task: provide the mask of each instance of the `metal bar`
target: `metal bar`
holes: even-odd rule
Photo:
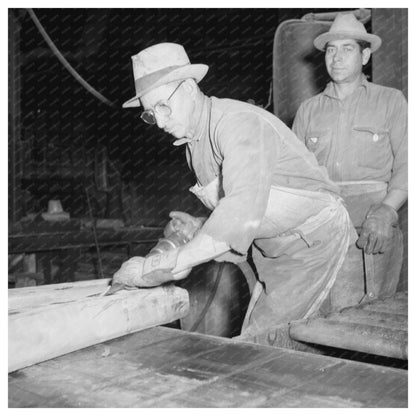
[[[376,290],[375,281],[375,272],[374,259],[373,254],[366,254],[364,250],[362,250],[365,273],[365,289],[366,293],[362,301],[375,299]]]
[[[407,299],[397,299],[393,298],[391,299],[382,299],[360,305],[360,309],[371,311],[379,312],[383,312],[393,314],[397,314],[408,315],[408,303]]]
[[[325,319],[335,322],[345,322],[363,324],[371,325],[385,328],[394,329],[407,330],[408,326],[408,319],[407,315],[392,314],[384,312],[378,312],[353,308],[349,308],[349,310],[344,310],[340,313],[335,313],[330,315]]]
[[[407,331],[384,328],[368,325],[344,322],[340,323],[321,318],[302,322],[293,323],[290,327],[290,336],[296,340],[329,346],[372,354],[402,359],[408,359],[408,354]]]

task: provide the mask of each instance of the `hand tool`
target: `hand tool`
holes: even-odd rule
[[[166,226],[164,230],[164,238],[159,239],[157,244],[151,249],[146,257],[161,253],[178,248],[186,243],[190,240],[179,230],[174,229],[171,220]],[[118,292],[123,289],[131,290],[137,288],[129,286],[116,282],[113,282],[100,296],[108,296]]]

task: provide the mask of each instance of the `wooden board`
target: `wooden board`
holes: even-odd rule
[[[141,407],[145,408],[194,407],[217,407],[221,408],[240,407],[407,407],[407,370],[389,368],[296,351],[269,347],[162,327],[156,327],[109,341],[11,373],[9,377],[9,407]]]
[[[110,296],[100,296],[109,284],[109,279],[98,280],[59,284],[9,290],[8,342],[9,346],[9,372],[117,337],[150,327],[167,323],[181,318],[187,314],[189,307],[188,291],[171,285],[148,289],[124,290]]]

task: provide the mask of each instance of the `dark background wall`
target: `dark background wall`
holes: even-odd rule
[[[373,31],[383,39],[383,43],[378,53],[373,56],[373,78],[374,82],[401,90],[408,100],[408,9],[375,9],[372,17]],[[400,226],[403,231],[404,241],[404,255],[399,290],[408,290],[408,202],[406,202],[399,212],[400,216]]]
[[[187,189],[195,182],[186,165],[183,148],[173,147],[169,136],[140,121],[138,109],[123,110],[120,105],[135,94],[130,56],[153,44],[168,41],[183,44],[192,62],[209,64],[210,70],[200,86],[207,95],[253,101],[271,111],[276,111],[271,95],[273,71],[273,48],[276,30],[281,23],[313,13],[338,10],[312,9],[35,9],[36,16],[60,52],[81,77],[115,105],[109,106],[88,92],[67,70],[52,52],[25,9],[9,9],[9,221],[12,226],[22,218],[46,211],[48,200],[59,199],[73,219],[89,216],[85,189],[89,192],[94,216],[101,218],[120,218],[128,225],[162,226],[167,222],[169,210],[177,209],[200,215],[206,214],[205,209]],[[374,56],[370,74],[375,82],[401,89],[407,94],[407,9],[372,9],[372,18],[367,27],[382,37],[384,42],[380,51]],[[289,125],[293,115],[280,112],[282,117]],[[405,206],[402,225],[407,229],[407,205]],[[319,74],[323,86],[328,76],[323,69]],[[284,80],[286,75],[280,72],[279,79]],[[289,65],[288,72],[297,69]]]
[[[101,217],[121,218],[128,224],[160,225],[164,223],[170,210],[179,209],[201,214],[205,209],[187,190],[194,183],[185,162],[184,149],[171,146],[171,138],[156,128],[144,125],[138,117],[139,110],[121,110],[122,102],[134,95],[130,56],[155,43],[169,41],[183,44],[193,62],[207,63],[211,68],[200,86],[209,95],[254,101],[258,105],[266,106],[270,98],[273,39],[278,24],[286,19],[300,17],[313,9],[102,9],[34,9],[37,17],[61,53],[85,80],[115,105],[111,108],[89,93],[69,73],[50,50],[25,9],[10,10],[12,44],[10,59],[12,66],[12,90],[10,108],[14,127],[9,148],[11,161],[9,217],[16,220],[28,214],[45,211],[48,199],[58,198],[74,218],[87,214],[84,187],[88,187],[93,203],[94,215]]]

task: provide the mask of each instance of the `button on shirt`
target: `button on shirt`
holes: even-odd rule
[[[266,210],[270,191],[272,185],[323,192],[338,193],[338,187],[329,179],[326,169],[319,166],[314,157],[295,137],[292,131],[282,122],[269,112],[249,104],[233,100],[205,96],[197,129],[191,142],[186,144],[188,164],[193,171],[200,186],[205,186],[219,176],[224,195],[201,230],[218,241],[223,241],[240,253],[245,253],[255,237]]]
[[[407,103],[403,94],[398,90],[377,85],[369,82],[362,76],[361,84],[353,93],[342,100],[336,97],[334,85],[331,81],[322,93],[309,99],[302,103],[296,115],[293,126],[293,130],[299,139],[304,142],[310,151],[314,153],[320,165],[327,167],[330,178],[335,181],[357,181],[374,180],[388,183],[388,190],[393,189],[407,190],[408,185],[407,168]]]

